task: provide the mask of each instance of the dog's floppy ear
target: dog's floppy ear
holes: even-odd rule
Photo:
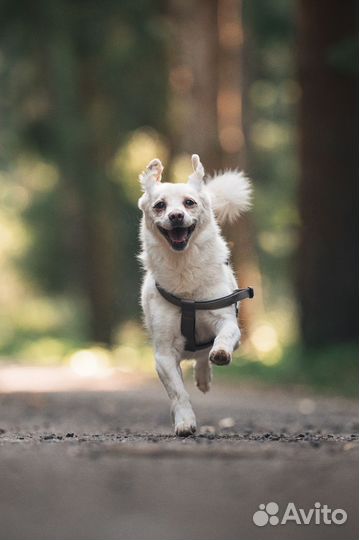
[[[155,158],[148,164],[145,170],[139,176],[140,181],[142,189],[145,192],[150,191],[153,186],[157,183],[161,182],[163,167],[162,163],[159,159]]]
[[[194,187],[198,190],[201,190],[202,187],[204,182],[203,183],[204,177],[204,169],[199,157],[197,154],[193,154],[192,157],[192,166],[194,171],[189,177],[188,183]]]

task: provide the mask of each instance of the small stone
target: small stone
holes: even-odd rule
[[[349,442],[345,444],[343,448],[345,452],[346,451],[354,449],[352,448],[357,448],[357,445],[356,444],[352,442]]]
[[[224,417],[226,418],[222,418],[218,423],[219,427],[222,429],[229,429],[235,426],[235,420],[231,417]]]
[[[200,434],[203,435],[215,435],[215,430],[214,426],[208,425],[202,425],[200,429]]]
[[[74,437],[74,433],[70,432],[66,434],[66,438],[73,438]]]

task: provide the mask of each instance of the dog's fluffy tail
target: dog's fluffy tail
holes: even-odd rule
[[[229,170],[222,173],[218,173],[213,177],[208,179],[206,186],[208,192],[209,192],[213,209],[217,218],[220,223],[229,222],[233,222],[243,213],[247,211],[251,208],[252,190],[251,184],[248,178],[241,172],[234,170]]]

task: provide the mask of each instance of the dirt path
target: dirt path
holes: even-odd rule
[[[258,539],[353,540],[358,537],[358,418],[356,404],[349,400],[314,397],[302,391],[284,391],[245,387],[229,387],[217,383],[209,395],[203,396],[193,389],[192,396],[201,430],[196,437],[180,440],[172,436],[169,424],[167,399],[158,383],[150,382],[117,392],[91,392],[3,394],[0,398],[0,539],[7,540],[253,540]],[[348,517],[344,525],[298,525],[293,523],[257,527],[251,518],[260,505],[271,501],[279,504],[279,518],[290,501],[307,511],[317,502],[346,510]]]

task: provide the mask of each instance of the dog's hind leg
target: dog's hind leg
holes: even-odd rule
[[[208,392],[210,389],[212,377],[212,371],[210,363],[208,361],[208,357],[201,359],[197,360],[194,368],[194,372],[196,385],[199,390],[204,393]]]
[[[171,413],[175,428],[176,435],[181,436],[185,436],[192,435],[196,430],[196,420],[189,398],[189,396],[184,386],[181,368],[179,362],[173,354],[169,353],[164,354],[156,350],[156,366],[157,372],[166,390],[171,401]]]

